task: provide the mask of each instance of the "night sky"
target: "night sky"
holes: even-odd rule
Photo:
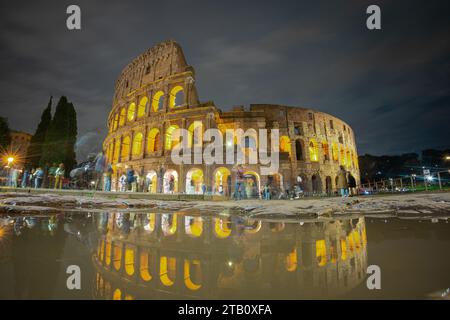
[[[79,159],[92,151],[98,151],[106,132],[106,120],[111,107],[114,84],[122,68],[134,58],[160,41],[173,39],[182,46],[187,60],[196,70],[197,87],[201,101],[213,100],[224,111],[235,105],[248,105],[252,103],[270,103],[309,107],[333,114],[349,123],[355,131],[359,154],[369,153],[377,155],[419,151],[426,148],[450,148],[450,1],[335,1],[199,1],[77,1],[2,1],[0,5],[0,115],[7,117],[12,128],[33,133],[50,96],[66,95],[77,109],[79,133],[78,145]],[[366,7],[371,4],[380,5],[382,12],[382,30],[372,32],[366,28]],[[69,31],[66,27],[66,7],[71,4],[80,5],[82,13],[82,31]]]

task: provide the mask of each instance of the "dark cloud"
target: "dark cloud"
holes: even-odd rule
[[[436,147],[449,147],[450,47],[449,41],[450,27],[448,16],[450,5],[449,1],[377,1],[382,9],[382,31],[368,31],[365,26],[365,9],[373,2],[365,1],[196,1],[69,1],[1,2],[0,7],[0,62],[1,114],[9,118],[11,127],[32,133],[50,95],[57,97],[64,94],[74,103],[78,113],[79,129],[78,152],[82,156],[99,148],[106,133],[106,118],[111,107],[114,83],[121,69],[132,59],[159,41],[174,39],[181,44],[189,63],[196,69],[197,84],[201,100],[214,100],[223,110],[235,105],[255,103],[275,103],[311,107],[336,115],[350,124],[355,130],[360,153],[401,153]],[[82,8],[82,31],[68,31],[65,26],[66,6],[75,3]]]

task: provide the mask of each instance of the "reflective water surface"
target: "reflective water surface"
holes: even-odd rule
[[[63,213],[46,217],[28,216],[14,218],[0,217],[0,299],[240,299],[365,298],[438,298],[450,285],[450,225],[447,220],[411,220],[352,217],[319,221],[298,221],[254,220],[239,216],[218,216],[195,213]],[[368,264],[381,267],[381,290],[369,290],[366,285]],[[66,283],[69,276],[66,271],[69,265],[78,265],[81,271],[81,290],[68,290]]]

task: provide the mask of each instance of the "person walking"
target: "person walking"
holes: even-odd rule
[[[348,173],[347,179],[348,181],[348,187],[350,192],[350,196],[355,196],[356,194],[356,180],[353,175],[349,172]]]
[[[64,164],[60,162],[59,166],[55,172],[55,184],[54,189],[62,189],[63,183],[63,181],[65,174]]]
[[[123,172],[119,179],[119,188],[120,192],[126,192],[127,186],[127,177]]]
[[[343,166],[340,166],[340,170],[338,171],[337,178],[337,187],[340,191],[341,197],[347,197],[348,195],[348,187],[347,174]]]
[[[205,195],[207,190],[207,188],[205,183],[203,183],[201,189],[202,187],[202,194]]]
[[[24,171],[22,177],[21,186],[22,188],[26,188],[29,184],[30,170],[28,168],[24,168]]]

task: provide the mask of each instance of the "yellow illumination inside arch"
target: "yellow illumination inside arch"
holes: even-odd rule
[[[136,105],[134,102],[130,104],[128,108],[128,113],[127,118],[128,116],[128,121],[130,121],[134,120],[135,117]]]
[[[347,244],[345,239],[341,239],[341,260],[346,260],[347,258]]]
[[[201,288],[202,286],[201,284],[197,284],[192,281],[191,276],[190,265],[191,267],[191,262],[188,261],[190,260],[185,259],[184,262],[184,282],[187,288],[193,291],[195,291]],[[192,264],[196,266],[198,268],[200,268],[200,261],[198,260],[192,260]]]
[[[113,294],[113,300],[121,300],[121,296],[122,296],[121,290],[117,288],[117,290],[116,288]]]
[[[320,266],[324,266],[327,262],[326,249],[326,245],[325,240],[317,240],[316,243],[316,255],[319,267]]]
[[[167,236],[175,234],[177,230],[177,214],[173,214],[172,218],[172,222],[173,223],[169,224],[169,219],[170,215],[168,214],[164,214],[162,215],[163,217],[162,230],[165,236]]]
[[[317,143],[315,139],[311,139],[309,145],[309,149],[310,161],[314,162],[318,162],[319,160],[319,155]]]
[[[150,271],[149,264],[149,253],[147,252],[141,252],[140,257],[140,272],[141,278],[145,281],[150,281],[152,278]]]
[[[200,237],[203,231],[203,220],[201,217],[197,217],[185,216],[185,233],[193,237]]]
[[[194,147],[203,145],[202,144],[203,138],[203,125],[201,121],[193,121],[188,128],[188,147],[190,147],[194,146]],[[196,139],[195,141],[193,140]]]
[[[332,157],[334,161],[338,161],[339,159],[339,152],[338,147],[336,143],[333,143],[332,146]]]
[[[113,264],[115,269],[118,270],[120,269],[121,265],[122,253],[122,249],[119,245],[115,245],[114,248],[113,253]]]
[[[124,108],[122,108],[120,112],[119,123],[120,128],[122,126],[125,124],[126,116],[126,109]]]
[[[118,126],[119,120],[119,115],[117,112],[114,117],[113,128],[113,130],[116,130]]]
[[[226,238],[231,234],[231,230],[228,226],[228,223],[226,222],[221,218],[215,218],[215,224],[214,222],[215,228],[214,228],[216,236],[219,238]]]
[[[135,271],[134,264],[134,250],[131,248],[126,248],[125,251],[125,270],[128,275],[133,275]]]
[[[297,268],[298,261],[297,260],[297,250],[295,247],[294,250],[289,253],[286,257],[286,267],[287,271],[292,272],[296,270]]]
[[[124,138],[122,142],[121,157],[121,161],[129,160],[128,159],[130,153],[130,150],[131,140],[129,136],[128,136]]]
[[[142,97],[139,103],[138,108],[137,117],[140,118],[144,116],[146,112],[146,107],[148,102],[148,98],[145,96],[143,97]]]
[[[178,139],[174,140],[172,137],[174,131],[179,128],[177,125],[172,125],[167,128],[165,136],[165,149],[168,150],[172,150],[172,148],[176,146],[179,142],[179,140]]]
[[[175,280],[176,264],[176,258],[171,257],[169,258],[166,256],[161,256],[160,259],[160,277],[161,283],[165,286],[171,286],[173,285]]]
[[[152,100],[152,111],[155,112],[161,111],[159,109],[160,99],[162,99],[164,94],[164,92],[163,91],[159,91],[155,93]]]
[[[280,152],[285,152],[289,153],[289,156],[291,156],[291,144],[290,140],[288,136],[281,136],[280,139]]]
[[[134,156],[138,156],[140,155],[142,150],[143,134],[140,132],[139,132],[134,135],[132,149],[132,155]]]
[[[171,108],[177,107],[178,106],[182,104],[177,104],[176,98],[177,94],[181,91],[183,91],[183,87],[179,86],[175,86],[170,92],[170,99],[169,104]]]
[[[111,262],[111,255],[112,249],[112,245],[110,241],[108,241],[106,242],[106,246],[105,253],[106,251],[105,257],[105,261],[106,265],[108,265],[109,266]]]
[[[147,139],[147,152],[151,153],[154,152],[159,151],[159,145],[160,147],[159,140],[159,136],[160,132],[159,129],[155,128],[153,128],[148,132]]]

